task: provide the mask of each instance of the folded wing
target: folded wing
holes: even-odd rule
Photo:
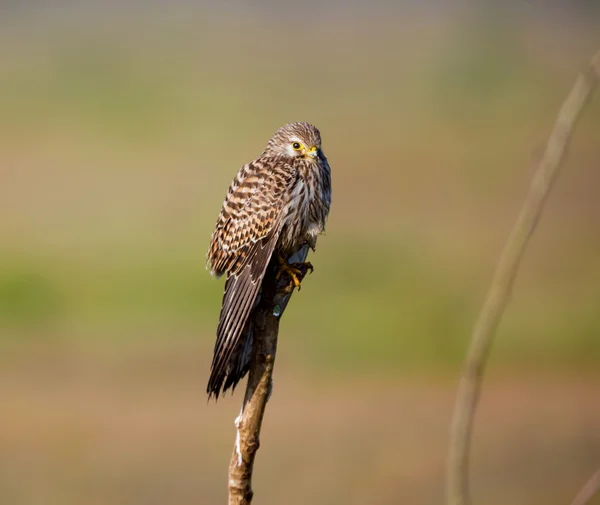
[[[278,171],[262,163],[255,162],[242,168],[229,190],[211,240],[208,259],[212,272],[216,275],[227,274],[210,376],[207,388],[208,395],[217,397],[221,391],[235,385],[245,374],[245,370],[240,370],[238,356],[249,343],[240,341],[253,308],[268,264],[278,241],[281,229],[286,190],[292,179],[286,171]]]

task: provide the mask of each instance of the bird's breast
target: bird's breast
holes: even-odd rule
[[[302,244],[306,242],[314,245],[317,235],[323,232],[328,211],[328,202],[325,194],[314,174],[308,173],[298,179],[291,192],[284,226],[282,230],[281,243],[284,249],[294,251]]]

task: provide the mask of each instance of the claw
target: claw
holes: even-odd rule
[[[277,274],[276,279],[279,280],[284,271],[290,278],[294,288],[298,288],[300,291],[301,281],[303,276],[301,270],[293,266],[286,263],[282,263],[280,269]]]
[[[290,291],[296,288],[300,291],[301,287],[301,282],[308,271],[313,272],[314,268],[310,262],[289,264],[285,259],[280,256],[279,257],[280,268],[276,276],[278,281],[284,272],[290,277],[291,281],[289,285],[289,289]]]

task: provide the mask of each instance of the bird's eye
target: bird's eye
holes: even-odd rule
[[[293,142],[292,145],[293,149],[296,150],[300,150],[302,146],[301,145],[299,142]]]

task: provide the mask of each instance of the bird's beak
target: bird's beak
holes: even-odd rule
[[[313,146],[314,147],[309,148],[306,152],[307,155],[313,158],[316,158],[318,155],[318,151],[317,147]]]

